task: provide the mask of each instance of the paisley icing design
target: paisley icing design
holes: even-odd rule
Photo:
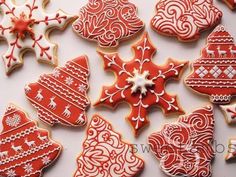
[[[162,34],[170,36],[175,36],[181,41],[186,42],[196,40],[199,38],[201,32],[208,29],[213,27],[218,24],[221,20],[223,13],[213,5],[213,0],[160,0],[157,4],[156,8],[157,12],[155,16],[151,22],[152,28],[156,31]]]
[[[86,124],[87,120],[86,111],[90,104],[90,102],[87,96],[87,92],[89,87],[88,81],[89,73],[88,60],[86,56],[82,56],[67,62],[64,67],[57,67],[52,74],[45,74],[41,76],[39,80],[35,83],[28,84],[25,88],[25,91],[27,98],[32,104],[38,112],[38,117],[43,121],[48,124],[52,126],[55,124],[62,124],[68,126],[82,126]]]
[[[22,57],[26,51],[31,50],[35,52],[37,60],[40,62],[48,63],[53,65],[57,65],[57,58],[56,53],[57,45],[52,43],[48,40],[48,36],[50,32],[54,29],[64,29],[69,22],[73,19],[73,16],[65,14],[63,11],[59,10],[53,14],[46,14],[44,8],[48,1],[49,0],[28,0],[24,4],[19,6],[14,4],[11,0],[1,0],[0,4],[0,8],[3,13],[3,18],[0,24],[0,38],[5,39],[8,43],[8,48],[7,52],[3,55],[3,59],[5,64],[6,73],[9,74],[14,69],[19,66],[23,65]]]
[[[212,144],[213,138],[214,125],[213,108],[209,106],[199,109],[198,109],[189,115],[185,116],[181,116],[177,123],[166,124],[160,132],[154,133],[148,137],[148,141],[155,156],[160,162],[160,167],[167,175],[172,176],[180,176],[203,177],[210,177],[212,173],[211,168],[211,162],[214,156],[214,152]]]
[[[75,177],[92,177],[96,176],[111,177],[132,177],[136,176],[141,172],[144,167],[144,161],[139,158],[133,153],[133,149],[131,145],[126,143],[121,140],[121,135],[113,131],[111,124],[106,121],[98,115],[94,115],[92,119],[87,131],[87,137],[83,144],[83,151],[77,160],[78,168],[74,176]]]
[[[104,62],[106,70],[113,70],[117,77],[117,80],[113,86],[108,87],[104,87],[101,96],[99,100],[95,105],[106,105],[110,107],[115,107],[119,103],[123,101],[128,102],[131,107],[131,113],[128,117],[128,120],[132,126],[135,132],[135,135],[137,135],[140,129],[147,125],[149,122],[147,118],[147,111],[150,107],[155,105],[160,106],[165,113],[183,113],[177,102],[176,96],[172,96],[165,92],[165,83],[170,79],[178,79],[180,76],[183,69],[187,64],[187,62],[180,62],[170,59],[169,59],[165,65],[161,66],[156,65],[152,62],[152,58],[156,50],[151,43],[147,33],[145,33],[142,38],[141,41],[134,45],[132,47],[135,53],[134,59],[128,62],[124,62],[119,56],[118,53],[114,53],[108,54],[99,52]]]
[[[188,86],[195,91],[202,94],[209,95],[212,103],[219,104],[228,104],[231,100],[232,97],[236,95],[236,45],[234,44],[234,40],[232,36],[227,32],[224,26],[220,25],[209,35],[207,40],[207,44],[205,48],[201,51],[201,57],[193,63],[193,71],[191,75],[186,78],[185,82],[187,86]]]
[[[84,38],[88,40],[95,41],[102,47],[117,47],[120,40],[128,39],[136,34],[144,28],[144,24],[137,16],[137,9],[135,5],[131,3],[127,0],[89,0],[88,4],[80,10],[79,18],[73,23],[73,28],[75,32]]]
[[[29,120],[26,114],[19,108],[12,104],[11,103],[8,107],[2,120],[3,130],[0,134],[0,176],[5,177],[38,177],[42,176],[42,172],[45,168],[53,163],[58,157],[62,149],[61,145],[53,141],[49,137],[49,133],[45,130],[40,129],[34,121]]]

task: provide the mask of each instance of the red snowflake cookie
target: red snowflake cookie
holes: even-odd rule
[[[232,36],[227,32],[224,26],[220,25],[209,35],[207,42],[207,46],[202,50],[200,58],[196,60],[193,64],[193,68],[194,70],[191,75],[187,77],[186,81],[186,85],[199,93],[205,94],[211,96],[211,102],[218,104],[224,104],[229,103],[232,97],[236,95],[236,45],[234,44],[234,40]]]
[[[136,34],[144,28],[144,24],[137,16],[137,9],[135,5],[131,3],[127,0],[89,0],[87,5],[81,9],[79,17],[73,24],[73,28],[75,32],[84,38],[89,40],[96,41],[102,47],[114,47],[118,46],[120,40],[127,39]]]
[[[185,65],[187,65],[187,62],[178,62],[169,58],[168,62],[163,66],[157,66],[152,62],[152,58],[156,50],[151,43],[146,32],[142,38],[142,40],[132,47],[135,53],[134,59],[128,62],[122,61],[117,53],[110,54],[100,53],[104,61],[106,70],[113,70],[117,77],[117,80],[113,86],[103,88],[103,91],[99,100],[96,104],[97,105],[103,104],[111,107],[115,107],[119,102],[125,101],[129,103],[131,107],[132,113],[128,116],[128,120],[131,124],[134,130],[136,135],[140,129],[144,127],[149,122],[146,116],[148,108],[154,105],[160,106],[165,113],[181,113],[183,112],[177,103],[176,96],[171,96],[165,92],[165,84],[167,80],[172,79],[178,79]]]
[[[223,0],[230,8],[231,9],[233,10],[236,9],[236,0]]]
[[[163,171],[168,175],[173,176],[180,176],[203,177],[210,177],[212,172],[211,171],[211,162],[214,156],[214,151],[212,146],[214,126],[213,108],[209,106],[195,111],[189,115],[180,117],[177,123],[166,124],[160,132],[154,133],[150,135],[148,139],[151,149],[158,160],[160,160],[160,166]]]
[[[42,170],[51,164],[57,159],[61,151],[62,147],[50,139],[47,131],[38,128],[36,122],[29,120],[27,115],[22,110],[11,104],[8,107],[2,120],[3,130],[0,135],[0,176],[9,177],[38,177],[42,175]]]
[[[48,63],[53,65],[57,65],[57,58],[56,54],[57,46],[48,40],[48,36],[51,30],[57,28],[61,29],[65,28],[67,23],[71,21],[73,17],[64,13],[64,12],[60,10],[53,14],[46,14],[44,11],[44,6],[48,0],[28,0],[24,4],[19,6],[14,4],[11,0],[0,0],[0,8],[3,13],[3,19],[0,24],[0,37],[4,39],[8,42],[8,49],[3,58],[5,64],[5,68],[8,75],[13,69],[23,64],[22,58],[25,52],[32,49],[35,53],[37,60],[41,62]]]
[[[74,176],[75,177],[92,177],[96,176],[111,177],[132,177],[136,176],[143,170],[144,166],[144,161],[133,154],[133,148],[130,144],[126,143],[121,140],[121,135],[113,131],[111,124],[106,121],[102,118],[97,115],[94,115],[92,120],[87,131],[87,137],[83,145],[83,151],[81,155],[77,158],[78,168]]]
[[[223,16],[222,12],[213,5],[213,0],[160,0],[157,4],[156,8],[157,12],[154,18],[152,19],[151,24],[154,30],[162,34],[170,36],[175,36],[181,41],[186,42],[196,40],[199,38],[201,32],[210,28],[218,24]]]
[[[90,102],[87,96],[87,93],[89,86],[88,82],[89,72],[87,57],[83,56],[70,61],[66,63],[65,67],[60,67],[56,68],[52,74],[42,75],[39,80],[35,83],[30,84],[25,87],[25,92],[28,99],[37,110],[39,118],[43,121],[52,126],[57,123],[69,126],[81,126],[85,125],[87,121],[86,110],[90,104]]]

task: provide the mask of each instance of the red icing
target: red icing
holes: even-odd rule
[[[144,161],[139,158],[133,153],[133,149],[131,145],[122,141],[121,139],[121,135],[113,131],[111,124],[106,121],[102,118],[96,115],[95,115],[91,121],[87,131],[87,137],[83,144],[83,151],[77,160],[78,168],[74,176],[75,177],[93,177],[97,176],[108,177],[132,177],[137,176],[141,172],[144,167]]]
[[[235,119],[236,117],[236,107],[235,110],[229,109],[226,110],[227,112],[232,114],[231,117],[233,119]]]
[[[34,23],[35,20],[33,19],[27,19],[27,17],[23,11],[18,19],[17,17],[12,18],[13,26],[11,30],[12,33],[16,33],[17,37],[22,38],[22,39],[26,37],[24,36],[27,34],[29,34],[33,36],[34,33],[32,28],[31,27]]]
[[[147,112],[150,107],[155,105],[161,107],[165,113],[182,113],[181,109],[178,105],[176,98],[176,96],[172,96],[166,93],[164,88],[167,80],[172,79],[178,79],[184,67],[188,63],[184,62],[178,62],[174,60],[170,59],[168,61],[165,65],[161,66],[156,65],[152,62],[152,58],[156,50],[151,43],[149,39],[147,34],[145,33],[142,38],[141,41],[132,47],[135,53],[134,57],[131,61],[127,62],[122,61],[117,53],[107,54],[100,52],[105,64],[105,69],[114,71],[117,77],[117,81],[115,82],[113,86],[103,88],[103,91],[99,100],[96,104],[97,105],[103,104],[111,107],[115,107],[119,103],[123,101],[128,102],[131,107],[131,113],[128,117],[128,120],[137,134],[139,130],[149,123],[147,117]]]
[[[213,0],[159,0],[156,7],[157,12],[154,18],[152,19],[151,24],[154,30],[162,34],[170,36],[176,36],[180,41],[184,41],[186,42],[196,40],[199,38],[201,32],[210,28],[218,24],[223,16],[222,12],[213,5]]]
[[[9,177],[19,176],[24,177],[22,176],[38,177],[42,175],[42,170],[53,162],[59,155],[62,147],[58,144],[49,139],[48,134],[46,130],[39,129],[34,121],[29,120],[26,114],[18,108],[10,104],[2,120],[3,130],[0,135],[0,160],[0,176]]]
[[[131,37],[144,28],[144,24],[137,16],[137,9],[135,5],[131,3],[127,0],[87,0],[89,1],[87,5],[81,9],[78,20],[74,22],[73,27],[76,33],[89,40],[97,41],[100,46],[105,47],[116,47],[119,43],[120,40],[126,39]]]
[[[29,100],[36,109],[37,109],[39,118],[43,121],[50,125],[53,125],[57,123],[63,124],[69,126],[83,126],[87,121],[86,110],[90,103],[89,99],[87,97],[87,91],[89,87],[88,83],[89,71],[87,57],[83,56],[70,61],[66,63],[65,67],[60,67],[56,68],[52,74],[42,75],[38,81],[38,82],[27,85],[25,89],[26,95]]]
[[[180,176],[203,177],[210,177],[212,173],[211,170],[211,162],[214,156],[214,151],[211,143],[213,139],[214,124],[213,109],[212,107],[204,107],[206,108],[199,109],[187,116],[183,116],[179,118],[178,122],[165,125],[161,131],[153,134],[149,136],[148,140],[152,150],[157,159],[160,160],[160,166],[163,171],[168,175],[173,176]]]
[[[211,100],[213,103],[222,104],[229,103],[231,99],[236,93],[236,47],[234,43],[233,37],[225,30],[224,26],[220,25],[210,34],[207,41],[207,45],[202,51],[201,57],[193,63],[193,67],[194,71],[191,75],[187,77],[186,82],[187,85],[197,92],[211,96]]]
[[[231,9],[233,10],[236,9],[236,0],[223,0],[230,8]]]

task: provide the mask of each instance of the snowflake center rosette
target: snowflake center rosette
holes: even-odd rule
[[[59,10],[53,14],[48,14],[44,12],[44,8],[47,0],[27,0],[23,5],[17,5],[10,0],[7,1],[3,0],[0,3],[0,8],[3,14],[3,17],[0,26],[0,37],[8,42],[8,50],[3,56],[4,61],[7,74],[17,67],[21,66],[23,64],[22,59],[23,53],[31,49],[35,52],[37,60],[41,62],[48,63],[52,65],[57,65],[57,60],[56,51],[57,45],[52,43],[48,39],[48,35],[52,29],[64,29],[67,24],[73,19],[73,16],[65,14],[63,11]],[[27,40],[25,39],[27,36]]]
[[[169,79],[174,78],[178,79],[184,67],[187,63],[185,62],[177,62],[171,59],[169,59],[167,64],[163,66],[157,66],[152,62],[152,58],[156,50],[151,43],[146,32],[143,36],[142,40],[132,47],[135,52],[135,58],[129,62],[125,62],[121,60],[117,53],[112,54],[108,54],[100,53],[105,63],[105,69],[108,69],[114,71],[117,77],[117,82],[113,86],[109,87],[104,87],[100,100],[94,105],[104,104],[109,106],[114,107],[119,103],[124,101],[129,103],[133,112],[127,117],[132,126],[135,131],[135,134],[149,122],[146,116],[148,108],[154,105],[158,105],[163,109],[165,113],[183,112],[177,103],[176,96],[171,96],[165,92],[165,82]]]

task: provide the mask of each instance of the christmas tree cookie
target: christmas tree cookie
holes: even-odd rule
[[[195,91],[199,93],[204,94],[210,96],[211,103],[220,104],[225,104],[229,103],[232,97],[236,95],[236,45],[234,44],[234,40],[232,36],[227,32],[224,26],[220,25],[210,34],[207,40],[207,44],[205,48],[201,51],[201,57],[193,63],[193,71],[191,75],[187,77],[185,81],[187,86],[188,86]]]
[[[156,7],[157,11],[156,14],[152,20],[151,23],[152,28],[159,33],[169,36],[173,36],[177,37],[181,41],[186,42],[190,42],[196,40],[200,37],[200,33],[211,28],[220,23],[223,13],[213,4],[213,0],[200,0],[202,1],[196,0],[159,0]]]
[[[29,84],[25,87],[25,91],[27,98],[32,104],[38,112],[38,117],[44,122],[52,126],[55,124],[62,124],[68,126],[82,126],[86,124],[87,120],[86,111],[90,104],[90,102],[87,96],[87,93],[89,86],[88,82],[89,72],[88,60],[86,56],[82,56],[70,61],[68,61],[64,67],[57,67],[52,74],[46,74],[42,75],[36,83]]]
[[[11,0],[0,0],[0,9],[3,14],[3,18],[0,24],[0,38],[6,40],[8,44],[8,49],[3,56],[6,72],[8,74],[14,69],[24,64],[22,60],[24,53],[30,50],[35,51],[36,58],[39,62],[48,63],[52,65],[57,65],[57,45],[52,43],[48,40],[50,32],[54,29],[64,29],[69,22],[74,19],[74,17],[63,12],[64,11],[59,10],[55,13],[49,14],[45,13],[44,9],[49,0],[28,0],[22,5],[17,5]]]
[[[148,141],[152,151],[157,159],[160,160],[160,164],[161,170],[165,172],[167,175],[172,176],[210,177],[212,173],[211,164],[214,156],[214,152],[212,144],[213,139],[214,125],[213,108],[209,106],[196,110],[190,114],[185,116],[181,116],[177,122],[175,123],[166,124],[160,132],[154,133],[148,137]]]
[[[73,28],[76,33],[84,38],[88,40],[95,41],[102,47],[118,47],[119,41],[127,39],[135,35],[144,28],[144,24],[137,16],[137,9],[135,5],[131,3],[127,0],[113,0],[109,1],[105,0],[89,0],[88,4],[82,8],[81,8],[80,12],[79,17],[73,24]]]
[[[104,87],[100,98],[95,105],[105,105],[111,107],[116,107],[118,103],[125,101],[130,104],[131,110],[131,114],[127,118],[129,122],[133,128],[136,136],[139,131],[149,123],[147,116],[148,110],[151,106],[160,106],[165,114],[174,113],[183,113],[183,112],[178,103],[176,96],[171,95],[165,92],[165,85],[168,80],[173,79],[179,79],[184,68],[187,64],[187,62],[181,62],[171,59],[168,60],[165,65],[160,66],[156,65],[152,62],[152,58],[156,51],[156,49],[151,43],[147,33],[145,33],[140,41],[136,44],[132,46],[134,53],[134,57],[130,62],[125,62],[119,57],[118,53],[105,53],[99,52],[101,56],[104,61],[105,66],[105,70],[112,70],[118,78],[114,84],[115,85]]]
[[[22,110],[11,104],[8,107],[2,120],[3,129],[0,135],[0,176],[7,177],[40,177],[42,174],[42,170],[51,164],[57,159],[60,154],[62,147],[57,143],[53,141],[49,138],[49,133],[45,130],[40,129],[34,121],[30,120],[26,114]]]
[[[121,139],[121,135],[113,131],[111,124],[106,121],[98,115],[94,115],[88,128],[87,133],[87,137],[83,144],[83,151],[77,160],[78,168],[73,177],[93,177],[97,176],[108,177],[132,177],[136,176],[141,172],[144,167],[144,161],[139,158],[133,153],[133,149],[131,145],[122,141]]]

